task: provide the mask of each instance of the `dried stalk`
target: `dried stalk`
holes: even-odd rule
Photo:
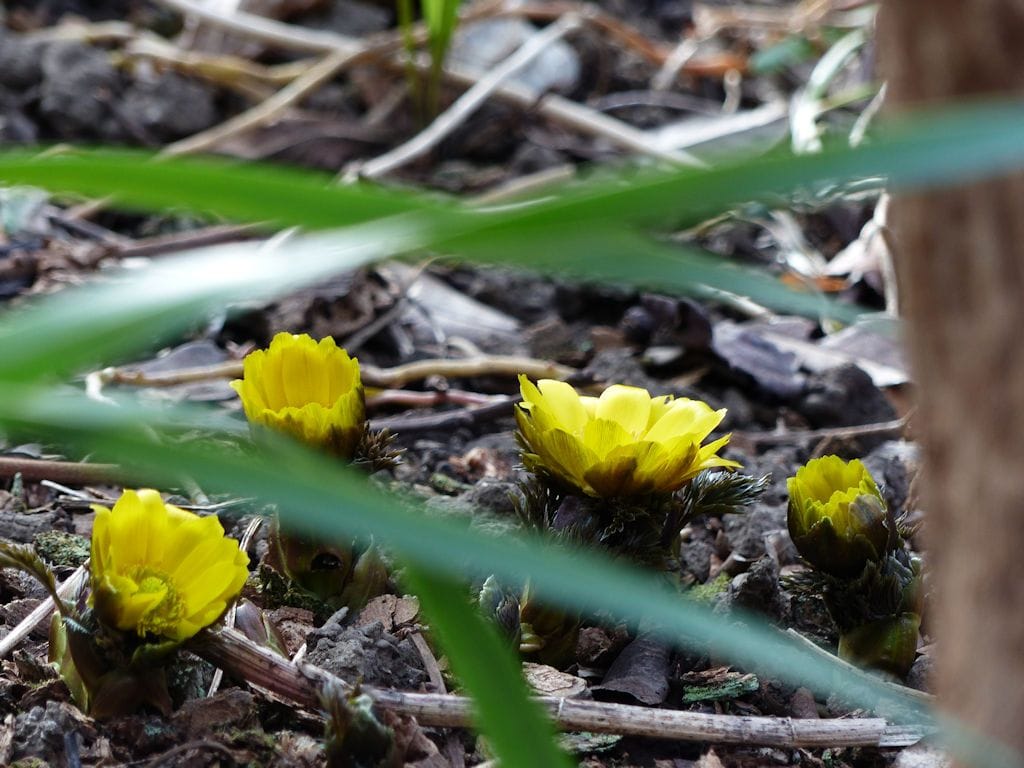
[[[4,658],[10,653],[40,624],[49,618],[55,609],[55,605],[52,597],[47,597],[27,616],[6,635],[0,641],[0,659]],[[62,599],[67,599],[74,595],[82,585],[87,577],[87,569],[85,565],[78,568],[57,590]]]
[[[0,457],[0,477],[9,478],[19,473],[25,481],[51,480],[60,483],[67,483],[75,485],[85,485],[99,483],[114,483],[127,478],[127,473],[120,466],[113,464],[90,464],[86,463],[11,457]]]
[[[466,359],[426,359],[389,368],[361,365],[361,377],[365,385],[384,388],[398,388],[410,382],[437,376],[449,378],[488,376],[516,376],[523,373],[533,379],[544,378],[565,379],[575,373],[575,369],[553,362],[517,356],[489,355]],[[98,373],[102,384],[118,384],[151,387],[165,387],[224,378],[240,378],[243,373],[242,361],[230,361],[208,366],[184,369],[168,373],[148,374],[128,368],[108,368]]]
[[[550,697],[536,697],[561,729],[619,734],[673,740],[787,747],[848,747],[859,746],[894,747],[914,745],[924,736],[924,728],[891,726],[883,718],[841,719],[829,720],[715,715]],[[332,689],[352,692],[352,685],[311,664],[296,664],[250,641],[234,629],[206,630],[191,645],[191,650],[232,675],[305,708],[317,709],[320,692]],[[472,727],[474,703],[467,697],[443,694],[409,693],[362,686],[359,691],[370,696],[377,707],[417,718],[421,725],[440,727]]]

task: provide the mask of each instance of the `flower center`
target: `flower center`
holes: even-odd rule
[[[139,630],[156,634],[166,634],[169,629],[175,626],[182,616],[184,607],[173,580],[167,574],[144,567],[131,574],[132,579],[137,585],[137,592],[144,594],[163,594],[162,598],[146,612],[140,621]]]

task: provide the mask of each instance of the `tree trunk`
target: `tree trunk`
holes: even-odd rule
[[[982,731],[1024,752],[1024,386],[1024,174],[1016,173],[986,183],[900,198],[894,205],[895,254],[911,355],[920,391],[917,424],[922,427],[927,479],[922,485],[928,517],[926,529],[933,601],[930,607],[938,643],[938,690],[945,707]],[[890,0],[884,4],[878,27],[884,76],[889,80],[890,111],[984,95],[1024,95],[1024,0]]]

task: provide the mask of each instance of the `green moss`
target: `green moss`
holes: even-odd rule
[[[284,606],[295,607],[310,610],[318,620],[322,621],[335,612],[331,607],[311,593],[299,586],[264,563],[260,563],[256,571],[249,578],[249,582],[262,597],[262,608],[269,610]]]
[[[59,531],[46,531],[36,535],[33,542],[36,551],[45,561],[54,566],[65,566],[75,568],[81,566],[90,555],[90,543],[88,539],[80,535]]]
[[[691,588],[687,593],[688,597],[697,602],[707,604],[713,602],[716,597],[726,591],[730,583],[730,579],[728,575],[724,573],[720,573],[716,578],[706,583],[697,585]]]

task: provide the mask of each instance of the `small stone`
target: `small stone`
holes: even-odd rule
[[[0,84],[8,87],[17,92],[22,92],[38,84],[43,76],[41,61],[42,48],[41,44],[27,41],[20,36],[0,28]]]
[[[121,107],[127,119],[132,121],[157,140],[172,141],[202,131],[219,121],[212,89],[205,85],[172,72],[158,74],[139,78],[127,88],[121,100]]]
[[[188,735],[192,736],[226,728],[245,729],[255,724],[257,718],[254,696],[250,693],[238,688],[232,688],[221,692],[210,698],[195,699],[184,703],[173,718],[174,723],[182,727]]]
[[[562,698],[575,698],[581,696],[587,689],[586,683],[582,678],[562,672],[550,666],[528,662],[523,662],[523,673],[526,680],[533,690],[540,695]]]
[[[124,133],[114,115],[112,108],[119,96],[121,88],[120,75],[104,51],[80,43],[64,42],[48,46],[42,58],[43,82],[41,86],[39,111],[60,138],[79,139],[84,137],[117,140],[123,138]]]
[[[454,65],[472,68],[481,71],[490,70],[512,54],[537,33],[538,29],[525,20],[517,18],[499,18],[484,20],[460,26],[453,40],[449,54],[450,60]],[[512,77],[511,81],[540,93],[551,90],[567,92],[573,89],[578,81],[581,67],[579,58],[572,46],[562,40],[557,40],[546,47],[544,51]]]
[[[411,640],[407,639],[400,640],[384,630],[383,625],[377,622],[361,627],[343,628],[336,618],[332,617],[324,626],[308,634],[307,641],[307,661],[345,680],[353,681],[360,680],[367,684],[409,690],[416,690],[426,679],[420,656]]]
[[[806,393],[797,407],[815,428],[867,424],[892,420],[896,417],[894,408],[881,390],[875,386],[870,376],[856,365],[848,364],[814,374],[808,379]],[[874,444],[885,441],[885,436],[875,439]]]
[[[730,587],[727,598],[716,610],[727,612],[736,606],[746,611],[761,614],[776,622],[782,621],[789,612],[789,602],[780,585],[778,564],[771,557],[765,556],[756,561],[749,570],[735,577]]]

